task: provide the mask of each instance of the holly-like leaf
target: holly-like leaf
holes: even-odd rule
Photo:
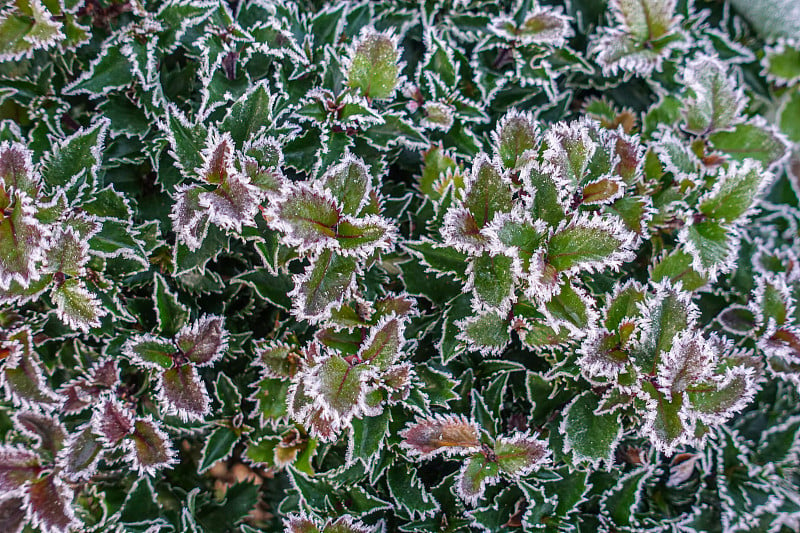
[[[685,226],[679,233],[678,239],[685,247],[686,252],[692,257],[692,268],[713,281],[721,273],[726,273],[732,269],[737,256],[740,241],[737,232],[729,226],[711,219],[707,219]]]
[[[365,27],[354,41],[349,51],[345,64],[347,84],[364,96],[374,99],[385,99],[392,96],[400,80],[399,76],[401,67],[397,38],[391,32],[377,32],[373,27]]]
[[[184,421],[193,420],[203,420],[210,410],[210,400],[205,386],[200,379],[193,364],[184,364],[175,366],[160,373],[158,381],[158,393],[162,406],[168,414],[175,414]]]
[[[76,518],[71,506],[74,495],[73,491],[70,487],[54,474],[50,474],[41,479],[34,482],[27,488],[28,512],[28,518],[34,526],[39,527],[41,531],[49,533],[64,533],[83,524]]]
[[[780,39],[775,45],[765,47],[765,54],[761,61],[763,69],[761,74],[766,76],[767,80],[782,86],[791,86],[800,81],[800,46],[795,42]]]
[[[742,409],[751,402],[757,391],[756,380],[753,369],[742,366],[737,366],[726,370],[724,374],[719,375],[702,383],[698,383],[687,389],[687,394],[692,410],[692,415],[698,417],[704,424],[720,424]]]
[[[122,351],[133,363],[147,368],[164,369],[170,368],[173,364],[173,358],[177,352],[176,346],[172,342],[146,334],[127,340],[123,346]]]
[[[501,311],[506,311],[513,301],[515,284],[520,266],[516,264],[512,258],[502,254],[491,254],[486,252],[472,259],[467,270],[468,280],[465,288],[474,291],[476,303],[480,306],[484,305]]]
[[[30,198],[37,198],[41,184],[41,178],[32,166],[32,153],[23,144],[4,141],[0,145],[0,185],[7,195],[14,191],[24,192]]]
[[[486,486],[492,485],[499,480],[499,464],[494,461],[490,461],[485,454],[475,454],[468,459],[464,464],[456,480],[455,490],[460,497],[469,505],[476,505],[483,496]]]
[[[597,271],[607,267],[618,269],[621,264],[633,259],[632,246],[632,235],[616,221],[599,217],[580,216],[568,223],[563,223],[552,235],[547,245],[547,252],[544,260],[546,265],[556,272]]]
[[[119,402],[113,399],[107,399],[94,413],[92,419],[92,427],[97,434],[102,436],[105,441],[111,446],[115,446],[133,431],[134,423],[134,418],[133,414]]]
[[[355,274],[359,263],[356,258],[338,254],[331,250],[323,250],[306,269],[305,273],[294,277],[295,288],[288,294],[293,300],[293,311],[299,318],[317,321],[323,319],[329,314],[331,309],[339,305],[349,296],[355,285]]]
[[[46,239],[49,235],[48,229],[42,225],[34,218],[35,208],[32,200],[23,191],[18,191],[9,197],[8,192],[0,191],[0,207],[3,211],[0,215],[0,248],[3,252],[0,256],[0,289],[7,290],[11,287],[12,281],[18,283],[23,290],[39,279],[40,275],[37,264],[45,258],[45,247]]]
[[[126,440],[127,457],[138,471],[140,476],[148,474],[152,475],[160,469],[169,467],[177,462],[172,444],[166,433],[150,418],[144,418],[136,421],[130,438]]]
[[[523,45],[548,45],[557,48],[563,47],[567,39],[574,35],[570,25],[571,19],[562,13],[560,8],[540,5],[535,1],[522,23],[518,25],[510,18],[502,17],[494,21],[492,30],[499,35],[513,41],[517,41]]]
[[[184,326],[175,337],[175,344],[180,351],[182,356],[186,358],[198,367],[202,367],[212,365],[222,357],[228,346],[228,333],[224,328],[224,317],[207,314],[190,326]]]
[[[497,439],[494,445],[494,454],[501,471],[514,479],[523,477],[540,468],[547,463],[550,453],[546,442],[524,433],[517,433],[509,437],[503,435]]]
[[[52,409],[61,403],[62,398],[53,391],[48,384],[43,373],[41,361],[33,348],[31,331],[27,327],[11,332],[4,341],[0,341],[0,347],[8,354],[1,374],[3,387],[7,396],[11,398],[14,404],[39,408]]]
[[[461,332],[455,337],[464,343],[469,350],[478,352],[484,355],[500,355],[510,342],[509,323],[506,318],[493,311],[483,313],[469,317],[455,323]]]
[[[309,394],[317,400],[326,413],[345,423],[358,413],[365,391],[368,366],[360,364],[354,365],[350,363],[341,356],[331,356],[312,370],[310,375],[306,378],[309,383]]]
[[[318,250],[335,242],[336,227],[340,219],[340,209],[336,201],[329,191],[321,190],[316,190],[304,184],[297,184],[287,193],[285,198],[276,204],[274,210],[270,212],[270,222],[273,227],[284,234],[282,239],[285,244],[297,247],[300,252],[307,250]]]
[[[74,278],[65,281],[51,292],[51,298],[55,304],[58,317],[70,327],[87,332],[92,328],[100,326],[100,318],[108,314],[108,310],[102,306],[98,298],[87,289],[81,280]]]
[[[784,159],[788,152],[789,145],[785,137],[776,131],[775,127],[767,124],[764,120],[752,120],[748,122],[738,124],[730,131],[719,131],[712,133],[709,137],[710,144],[714,149],[726,154],[734,161],[743,162],[750,159],[760,162],[764,168],[772,170]]]
[[[645,423],[642,429],[643,434],[648,436],[656,449],[668,455],[673,453],[678,445],[691,441],[688,423],[681,411],[684,404],[684,395],[680,394],[672,395],[671,399],[658,392],[654,385],[645,381],[642,385],[643,390],[642,395],[647,403],[647,411],[645,417]]]
[[[170,216],[175,230],[180,240],[192,251],[197,250],[202,245],[208,231],[209,216],[206,210],[200,203],[200,196],[206,192],[202,187],[182,184],[177,187],[174,194],[175,200]]]
[[[321,179],[325,188],[331,192],[333,196],[339,203],[344,214],[357,215],[367,201],[371,183],[371,177],[367,167],[363,160],[348,153],[341,162],[327,170]]]
[[[34,479],[36,479],[45,468],[41,463],[40,457],[32,451],[19,447],[8,445],[2,445],[0,448],[0,489],[5,493],[10,494],[17,493],[25,484]]]
[[[698,313],[697,307],[692,303],[690,294],[679,290],[665,282],[656,286],[655,294],[648,297],[642,305],[643,315],[636,323],[641,332],[634,354],[647,372],[655,370],[660,356],[670,350],[677,335],[693,327]]]
[[[741,120],[746,101],[741,84],[734,78],[728,75],[726,66],[716,58],[708,56],[700,56],[689,63],[683,74],[683,81],[693,96],[684,103],[685,130],[696,135],[705,135],[714,131],[726,130]]]
[[[770,172],[763,170],[761,166],[751,160],[746,160],[743,165],[731,164],[727,170],[719,173],[716,179],[714,189],[701,199],[698,207],[701,212],[710,218],[729,223],[735,222],[749,213],[755,201],[772,182],[773,176]]]
[[[479,154],[474,160],[472,169],[468,179],[465,184],[466,192],[463,203],[464,207],[471,213],[479,230],[490,223],[496,214],[510,212],[512,204],[512,192],[510,183],[497,162],[492,160],[485,154]]]
[[[11,496],[0,500],[0,530],[10,533],[20,533],[25,525],[26,518],[25,505],[23,498],[15,496]]]
[[[395,362],[400,354],[400,350],[404,342],[405,321],[393,315],[389,315],[383,319],[371,329],[369,334],[360,347],[357,356],[359,360],[374,366],[381,370],[385,370]]]
[[[67,436],[66,429],[57,418],[49,414],[25,410],[27,411],[18,411],[14,414],[13,419],[18,430],[31,438],[35,439],[38,448],[43,449],[54,455],[61,449]]]
[[[673,340],[670,351],[663,355],[658,367],[658,383],[663,390],[668,390],[674,393],[681,393],[698,381],[709,379],[713,374],[718,358],[717,349],[720,347],[718,343],[704,338],[696,331],[689,330],[678,332]]]
[[[109,123],[109,119],[101,119],[88,128],[82,128],[72,135],[56,145],[51,153],[45,156],[41,172],[45,182],[52,187],[65,187],[76,179],[94,185],[97,179],[97,172],[101,162],[103,146]]]
[[[0,61],[16,61],[32,56],[34,51],[51,47],[65,38],[62,23],[52,16],[61,12],[57,4],[58,13],[52,13],[41,0],[34,0],[20,5],[11,4],[7,5],[0,17]]]
[[[377,250],[390,251],[396,236],[396,229],[385,218],[375,215],[369,215],[363,218],[353,218],[346,216],[341,218],[336,228],[336,240],[341,254],[353,254],[363,257],[367,257]]]
[[[602,460],[609,464],[613,464],[614,454],[623,430],[617,413],[611,413],[595,414],[599,404],[599,398],[589,391],[577,397],[567,407],[559,429],[564,438],[564,453],[572,451],[575,460],[579,462],[588,462],[596,467]]]
[[[501,120],[492,136],[496,153],[505,168],[510,169],[515,169],[522,166],[526,161],[526,153],[536,148],[539,143],[540,128],[530,113],[526,113],[511,109]]]
[[[87,424],[71,434],[65,446],[58,455],[57,464],[61,469],[62,475],[73,481],[86,480],[96,473],[97,465],[103,455],[103,444],[94,431],[92,425]]]
[[[437,416],[418,419],[408,425],[400,434],[402,439],[401,446],[412,458],[425,459],[441,454],[451,455],[456,454],[470,453],[480,447],[481,430],[476,423],[462,416],[450,415],[435,415]]]

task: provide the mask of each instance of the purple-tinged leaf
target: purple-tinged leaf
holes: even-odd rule
[[[588,206],[609,204],[622,197],[624,193],[624,183],[618,178],[611,175],[606,177],[601,177],[584,185],[581,194],[581,205]]]
[[[675,455],[670,462],[670,475],[665,486],[672,487],[676,487],[686,482],[694,473],[696,463],[703,457],[699,454],[684,453]]]
[[[315,522],[304,514],[289,514],[284,520],[285,533],[321,533],[320,529]]]
[[[54,455],[61,449],[67,436],[66,430],[63,424],[54,416],[50,414],[27,410],[25,411],[17,411],[13,416],[13,420],[17,429],[22,433],[35,440],[38,448],[46,450]]]
[[[20,533],[25,525],[26,519],[25,502],[22,497],[14,496],[7,496],[0,500],[0,531],[7,533]]]
[[[17,493],[26,483],[38,477],[41,472],[45,470],[41,463],[39,455],[32,451],[21,447],[6,445],[0,445],[0,490],[5,494]]]
[[[200,203],[201,195],[206,194],[206,190],[198,186],[181,184],[177,187],[174,194],[175,202],[169,216],[172,221],[173,230],[177,233],[179,240],[185,244],[190,250],[196,250],[201,246],[208,232],[209,216],[206,210]]]
[[[548,462],[550,452],[546,442],[528,434],[518,432],[510,437],[502,436],[497,439],[494,446],[494,454],[501,471],[515,479],[521,478],[538,469]]]
[[[134,414],[127,409],[117,399],[106,399],[94,412],[92,418],[92,428],[98,435],[102,436],[104,440],[108,445],[113,447],[132,432],[134,424]]]
[[[405,362],[390,367],[381,375],[382,385],[388,392],[388,402],[390,405],[407,399],[411,391],[413,371],[411,363]]]
[[[445,215],[441,231],[444,243],[461,252],[475,255],[481,253],[489,244],[489,238],[482,232],[473,215],[466,207],[452,207]]]
[[[404,339],[405,322],[392,314],[380,320],[371,330],[359,349],[357,356],[359,361],[375,366],[380,370],[384,370],[393,364],[398,358]]]
[[[51,474],[31,484],[27,491],[28,507],[27,505],[28,518],[32,524],[44,533],[66,533],[72,529],[80,527],[82,523],[76,518],[72,508],[72,502],[74,495],[73,490],[57,476]]]
[[[336,228],[341,216],[340,209],[335,199],[329,191],[314,189],[304,183],[293,185],[282,200],[275,202],[273,207],[267,212],[268,221],[272,227],[284,233],[283,241],[286,245],[297,247],[299,252],[321,249],[335,243]]]
[[[103,306],[98,298],[86,288],[84,282],[76,278],[66,280],[51,292],[51,298],[55,304],[57,316],[67,325],[72,328],[87,332],[91,328],[100,327],[100,318],[108,314],[108,310]]]
[[[285,533],[378,533],[375,527],[367,526],[349,515],[343,515],[336,519],[330,519],[322,523],[318,522],[305,514],[302,513],[298,514],[290,514],[284,520]]]
[[[628,353],[620,345],[620,337],[605,330],[596,330],[583,343],[578,351],[581,355],[577,362],[583,373],[590,378],[602,377],[615,378],[625,369],[629,361]]]
[[[696,382],[709,379],[713,374],[718,361],[719,353],[724,346],[722,342],[716,338],[706,339],[696,330],[685,330],[677,333],[674,338],[670,350],[662,356],[658,368],[658,383],[662,390],[673,393],[681,393]]]
[[[226,132],[219,135],[212,134],[208,139],[202,154],[203,164],[196,172],[205,182],[218,185],[225,183],[230,176],[237,172],[233,164],[233,158],[234,144],[229,133]]]
[[[119,369],[117,361],[111,358],[98,360],[90,370],[90,381],[93,385],[107,389],[112,388],[120,384]]]
[[[343,213],[353,216],[358,215],[365,204],[371,187],[371,178],[368,168],[362,159],[347,153],[341,162],[327,170],[321,179],[325,188],[330,191],[341,207]]]
[[[103,456],[103,443],[95,433],[90,423],[78,428],[69,437],[64,448],[58,453],[57,463],[63,476],[73,481],[88,480],[95,474],[98,463]]]
[[[178,351],[177,346],[171,342],[148,334],[145,334],[128,340],[123,346],[122,353],[131,360],[132,363],[146,368],[163,369],[171,368],[173,364],[173,359]]]
[[[475,422],[462,416],[452,415],[435,415],[437,416],[418,419],[400,432],[401,442],[401,447],[407,451],[412,458],[425,459],[441,454],[452,455],[474,452],[481,447],[481,430]]]
[[[32,162],[32,152],[20,143],[12,143],[5,141],[0,144],[0,187],[8,194],[14,190],[23,192],[32,199],[37,197],[41,184],[41,178],[34,170]]]
[[[36,265],[45,259],[45,244],[50,232],[33,217],[35,211],[32,200],[25,193],[18,191],[9,197],[0,189],[0,248],[3,252],[0,256],[0,289],[7,290],[11,287],[12,280],[16,282],[24,289],[41,277]]]
[[[37,407],[54,408],[63,399],[52,390],[47,383],[37,354],[33,351],[31,333],[29,329],[25,328],[11,333],[6,340],[0,342],[0,352],[7,352],[5,364],[0,373],[0,379],[7,394],[15,404],[31,407]]]
[[[513,42],[517,42],[523,46],[532,45],[547,45],[560,49],[574,33],[570,25],[571,17],[563,14],[560,7],[541,6],[535,2],[525,18],[519,25],[509,17],[503,16],[493,22],[491,29],[496,34]]]
[[[177,462],[172,444],[168,436],[151,417],[139,419],[134,423],[134,430],[129,439],[125,441],[129,459],[138,471],[140,476],[145,475],[153,475],[160,469],[169,467]]]
[[[228,332],[223,328],[224,321],[223,317],[212,315],[206,315],[189,326],[185,326],[176,334],[175,343],[180,350],[182,355],[198,367],[212,365],[222,357],[228,345]]]
[[[486,487],[495,484],[499,479],[499,466],[497,462],[489,459],[486,454],[474,454],[463,465],[456,480],[455,487],[455,491],[468,505],[475,506],[483,496]]]
[[[205,386],[199,378],[196,368],[191,364],[177,365],[159,374],[158,387],[158,395],[165,412],[169,414],[174,414],[184,421],[204,419],[210,410],[210,401]]]
[[[198,205],[207,210],[209,222],[228,230],[234,230],[239,234],[242,230],[242,226],[255,226],[255,218],[258,212],[261,194],[258,188],[252,184],[244,177],[238,174],[230,175],[214,192],[200,192],[198,196]]]

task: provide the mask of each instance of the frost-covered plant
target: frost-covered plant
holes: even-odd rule
[[[800,529],[800,246],[800,14],[791,2],[676,0],[355,1],[191,0],[11,0],[0,12],[0,532],[134,531],[348,533],[459,531],[567,531],[786,532]]]

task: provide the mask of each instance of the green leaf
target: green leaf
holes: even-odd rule
[[[440,508],[439,504],[427,490],[417,475],[415,468],[411,468],[398,462],[386,471],[386,480],[390,495],[397,502],[404,513],[411,518],[418,517],[422,518],[433,514]]]
[[[731,224],[746,215],[762,191],[770,184],[772,176],[763,170],[759,164],[754,163],[747,159],[743,165],[731,164],[726,171],[720,172],[716,178],[713,190],[701,199],[698,208],[702,213],[712,219]]]
[[[218,461],[228,458],[239,439],[239,435],[231,429],[226,427],[218,427],[206,438],[198,468],[198,472],[202,474],[208,470]]]
[[[403,334],[405,329],[404,323],[394,315],[389,315],[371,329],[368,336],[364,340],[357,354],[360,361],[374,366],[381,370],[385,370],[395,362],[400,354],[400,350],[404,342]]]
[[[564,447],[565,454],[571,450],[576,461],[581,462],[589,462],[595,468],[602,460],[611,465],[614,460],[614,454],[622,432],[622,427],[617,413],[606,413],[599,415],[594,412],[599,407],[599,398],[591,392],[585,392],[572,401],[567,407],[559,429],[561,434],[565,436]]]
[[[502,174],[497,164],[484,154],[480,154],[475,160],[467,187],[467,192],[464,201],[464,206],[472,215],[479,229],[489,224],[497,213],[510,212],[512,205],[512,191],[510,183]]]
[[[315,259],[312,264],[308,266],[304,275],[295,281],[295,288],[288,295],[293,298],[294,309],[300,319],[316,320],[326,315],[332,307],[340,305],[349,294],[355,281],[355,275],[358,264],[356,258],[340,255],[331,250],[324,250]]]
[[[645,381],[641,383],[644,392],[648,394],[652,400],[648,406],[650,410],[647,414],[646,422],[643,431],[652,441],[656,449],[669,454],[679,445],[686,434],[687,429],[680,412],[684,402],[684,396],[679,394],[672,395],[671,400],[658,391],[652,383]]]
[[[390,32],[378,32],[370,28],[365,28],[354,42],[347,61],[347,82],[349,86],[359,91],[362,95],[375,99],[384,99],[392,96],[399,81],[400,67],[399,63],[400,55],[395,37]]]
[[[105,46],[98,55],[89,65],[79,78],[65,88],[66,94],[80,94],[84,93],[93,96],[105,95],[112,91],[122,89],[132,85],[134,80],[130,61],[121,51],[122,43]]]
[[[779,122],[781,132],[787,136],[789,140],[795,143],[800,143],[800,124],[795,118],[800,115],[800,87],[796,87],[792,92],[787,100],[783,105],[780,111]]]
[[[224,499],[220,502],[205,506],[196,513],[197,522],[207,531],[229,531],[255,507],[259,498],[259,486],[251,482],[241,482],[229,486],[224,494]]]
[[[675,19],[674,2],[667,0],[620,0],[614,4],[618,14],[618,19],[632,36],[640,41],[656,40],[665,35],[673,25]]]
[[[776,134],[774,128],[759,120],[737,125],[732,131],[719,131],[709,135],[709,140],[713,148],[730,156],[734,161],[743,162],[748,159],[753,159],[760,162],[765,168],[769,168],[784,157],[788,148],[783,138]]]
[[[249,91],[233,104],[221,124],[221,130],[229,133],[237,147],[241,148],[245,141],[252,139],[259,130],[271,127],[274,120],[272,114],[274,102],[265,83],[258,83]]]
[[[471,288],[479,301],[492,308],[504,309],[508,307],[513,299],[516,277],[514,273],[513,259],[503,254],[493,255],[486,252],[471,259],[468,270],[469,277],[467,283],[467,289]]]
[[[89,128],[82,128],[72,135],[55,145],[52,151],[45,157],[41,172],[46,183],[52,187],[64,187],[76,178],[81,180],[93,187],[97,184],[97,172],[100,165],[103,145],[109,121],[102,118]]]
[[[374,215],[361,219],[343,217],[336,227],[336,239],[341,251],[355,251],[363,256],[370,253],[379,248],[386,251],[390,248],[394,233],[393,229],[385,219]]]
[[[107,314],[107,310],[101,306],[100,302],[95,295],[89,292],[81,280],[74,277],[65,281],[51,292],[51,298],[56,306],[58,317],[69,326],[86,332],[91,328],[100,326],[100,318]]]
[[[280,203],[276,205],[271,215],[273,219],[272,226],[285,234],[284,241],[288,245],[297,247],[300,252],[311,249],[317,249],[331,242],[336,236],[336,228],[340,220],[340,209],[335,199],[328,193],[321,192],[304,185],[299,185],[294,187]]]
[[[527,475],[544,464],[549,454],[545,441],[523,434],[517,434],[512,437],[499,437],[494,446],[494,452],[499,468],[506,474],[514,478],[519,478]]]
[[[318,398],[324,408],[342,419],[349,420],[359,407],[359,403],[364,392],[365,383],[361,380],[364,372],[369,368],[365,365],[352,365],[340,356],[336,355],[327,359],[313,370],[313,395]]]
[[[521,166],[525,161],[523,154],[537,146],[539,141],[539,128],[531,114],[511,111],[503,117],[493,137],[495,148],[500,159],[505,168],[514,169]]]
[[[694,259],[690,254],[678,248],[677,248],[662,256],[652,268],[651,276],[651,280],[655,282],[660,282],[664,280],[670,280],[673,284],[680,282],[684,290],[693,291],[700,289],[708,284],[709,279],[695,270],[692,266]]]
[[[562,285],[558,294],[553,295],[549,301],[545,304],[545,312],[552,322],[570,325],[574,326],[573,330],[587,329],[594,325],[592,323],[596,318],[596,314],[592,306],[592,298],[569,282]]]
[[[774,82],[779,85],[791,86],[800,80],[800,47],[795,42],[793,46],[791,42],[781,41],[775,46],[766,47],[764,57],[761,62],[764,69],[761,74],[766,74],[767,79]]]
[[[607,266],[614,267],[633,258],[629,250],[630,244],[630,235],[623,229],[611,221],[600,218],[581,217],[555,231],[551,237],[547,245],[546,263],[558,272],[581,269],[591,270],[600,270]]]
[[[357,215],[366,201],[370,187],[371,177],[363,160],[347,153],[340,163],[327,170],[322,178],[322,182],[338,201],[343,213],[351,215]]]
[[[186,322],[189,316],[189,311],[184,305],[180,303],[175,293],[171,292],[164,278],[161,275],[155,274],[154,297],[159,332],[163,335],[169,337],[175,335]]]
[[[622,476],[617,484],[603,494],[601,499],[605,511],[614,523],[622,527],[636,524],[634,516],[637,512],[638,507],[641,502],[641,496],[643,492],[643,486],[653,474],[652,469],[645,466],[637,468]]]
[[[500,354],[510,342],[509,323],[507,319],[494,312],[487,312],[478,315],[474,315],[456,323],[462,332],[456,337],[466,344],[467,350],[478,352],[484,355],[495,354]]]
[[[403,243],[403,246],[411,250],[413,255],[419,257],[426,265],[440,273],[451,273],[461,278],[465,277],[465,273],[468,263],[466,254],[458,251],[451,247],[441,246],[431,241],[425,240],[420,241],[408,241]]]
[[[151,479],[146,476],[137,480],[131,488],[125,500],[120,517],[120,521],[124,524],[144,524],[157,521],[161,515],[161,509],[158,503],[157,493],[154,490]]]
[[[193,123],[175,107],[170,107],[167,132],[171,147],[171,154],[175,160],[176,164],[183,172],[185,176],[191,176],[195,170],[203,165],[203,153],[208,135],[208,129],[200,122]]]
[[[365,465],[370,466],[373,460],[384,447],[383,443],[389,431],[389,424],[391,420],[391,415],[389,410],[384,410],[381,414],[352,420],[351,425],[350,440],[348,454],[353,460],[357,459],[361,459]]]
[[[727,272],[732,266],[735,259],[739,241],[730,228],[716,221],[708,219],[685,227],[679,234],[679,239],[684,245],[686,250],[693,258],[692,267],[702,275],[715,279],[718,272]]]
[[[756,390],[753,376],[743,367],[734,367],[725,374],[724,379],[718,382],[697,383],[687,388],[687,393],[689,401],[693,410],[700,414],[701,420],[709,424],[722,421],[733,413],[741,410],[752,398]]]
[[[739,83],[733,78],[728,76],[726,65],[717,59],[707,56],[702,56],[689,63],[683,75],[685,84],[693,94],[693,98],[684,103],[684,113],[686,121],[685,130],[696,135],[704,135],[714,131],[725,130],[740,120],[744,106],[746,102],[743,91]]]
[[[497,462],[489,461],[485,455],[481,454],[477,454],[470,457],[463,466],[459,475],[456,481],[455,489],[459,496],[471,505],[475,505],[483,496],[484,491],[487,485],[492,485],[497,481],[499,472],[499,466]]]
[[[668,284],[662,284],[656,288],[656,294],[648,297],[642,307],[644,315],[640,322],[642,331],[639,343],[634,352],[643,369],[648,373],[654,371],[662,354],[668,352],[671,348],[675,337],[680,333],[693,327],[697,311],[691,300],[691,294],[684,292],[680,292]]]

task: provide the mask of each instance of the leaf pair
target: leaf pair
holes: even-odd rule
[[[521,478],[540,468],[548,462],[550,453],[545,442],[527,434],[517,433],[509,437],[503,436],[497,438],[490,444],[483,441],[481,429],[476,423],[461,416],[451,415],[436,415],[438,416],[418,419],[406,427],[400,434],[402,438],[401,447],[416,459],[427,459],[441,454],[448,455],[469,455],[460,471],[455,485],[458,494],[463,500],[471,505],[476,505],[481,498],[487,486],[497,483],[502,475],[514,480]]]
[[[209,315],[203,317],[190,326],[185,326],[170,340],[146,334],[129,339],[123,347],[123,353],[135,364],[141,367],[157,371],[157,384],[158,394],[162,407],[167,414],[175,414],[184,421],[193,420],[202,420],[209,413],[210,403],[207,391],[197,372],[198,368],[212,365],[221,358],[227,348],[228,332],[223,328],[223,317]]]

